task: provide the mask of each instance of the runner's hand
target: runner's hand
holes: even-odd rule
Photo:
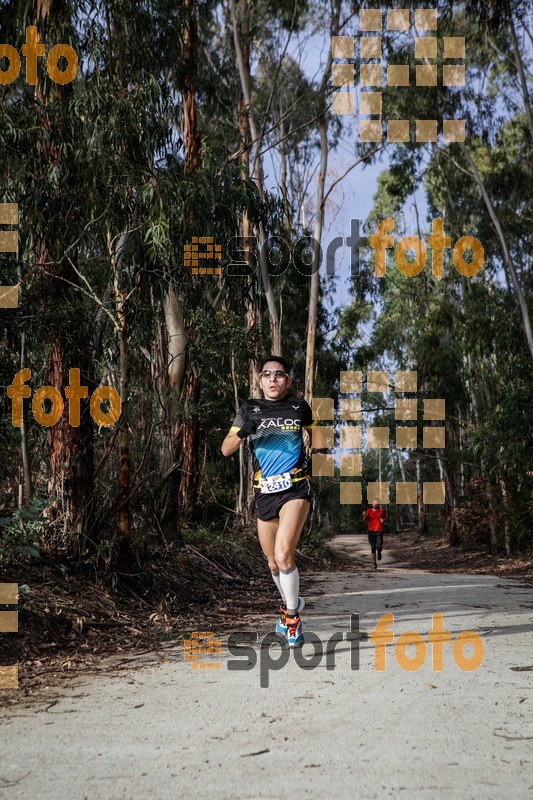
[[[236,434],[239,438],[243,439],[251,435],[256,433],[257,425],[254,421],[250,420],[244,423],[244,424]]]

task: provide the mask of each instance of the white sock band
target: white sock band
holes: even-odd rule
[[[285,603],[285,598],[282,591],[281,586],[280,578],[280,574],[271,572],[272,578],[278,589],[280,593],[282,599]]]

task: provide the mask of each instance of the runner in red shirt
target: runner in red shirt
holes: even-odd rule
[[[367,509],[363,514],[363,520],[366,521],[368,528],[368,537],[372,553],[374,569],[377,569],[376,552],[377,550],[377,559],[381,560],[382,556],[383,536],[383,523],[387,517],[386,512],[379,504],[375,498],[372,502],[372,507]]]

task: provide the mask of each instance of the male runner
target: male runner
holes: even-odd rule
[[[376,552],[377,550],[377,559],[381,560],[382,556],[383,536],[383,523],[387,517],[386,512],[378,503],[375,498],[372,502],[372,507],[363,512],[363,520],[367,521],[368,531],[368,537],[372,553],[374,569],[377,569]]]
[[[299,614],[305,603],[299,596],[299,575],[294,558],[298,541],[311,505],[309,476],[303,441],[303,428],[308,430],[315,425],[310,406],[303,400],[287,393],[292,383],[287,362],[281,357],[271,355],[262,361],[259,383],[265,399],[247,399],[237,413],[232,426],[221,447],[224,457],[236,452],[246,437],[253,457],[255,506],[257,512],[259,541],[268,562],[273,579],[282,597],[281,614],[275,630],[285,636],[290,647],[303,645],[302,625]]]

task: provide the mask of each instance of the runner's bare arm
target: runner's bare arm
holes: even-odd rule
[[[224,456],[228,456],[232,454],[236,451],[243,440],[248,436],[256,432],[256,423],[248,419],[244,424],[237,426],[235,425],[231,427],[221,446],[221,450]]]
[[[241,444],[243,440],[238,437],[236,433],[229,432],[225,438],[221,446],[221,451],[224,456],[229,456],[236,452]]]
[[[237,412],[229,431],[221,445],[221,451],[224,456],[230,456],[238,450],[241,443],[249,434],[255,430],[255,425],[251,424],[248,418],[247,405],[245,402]]]

